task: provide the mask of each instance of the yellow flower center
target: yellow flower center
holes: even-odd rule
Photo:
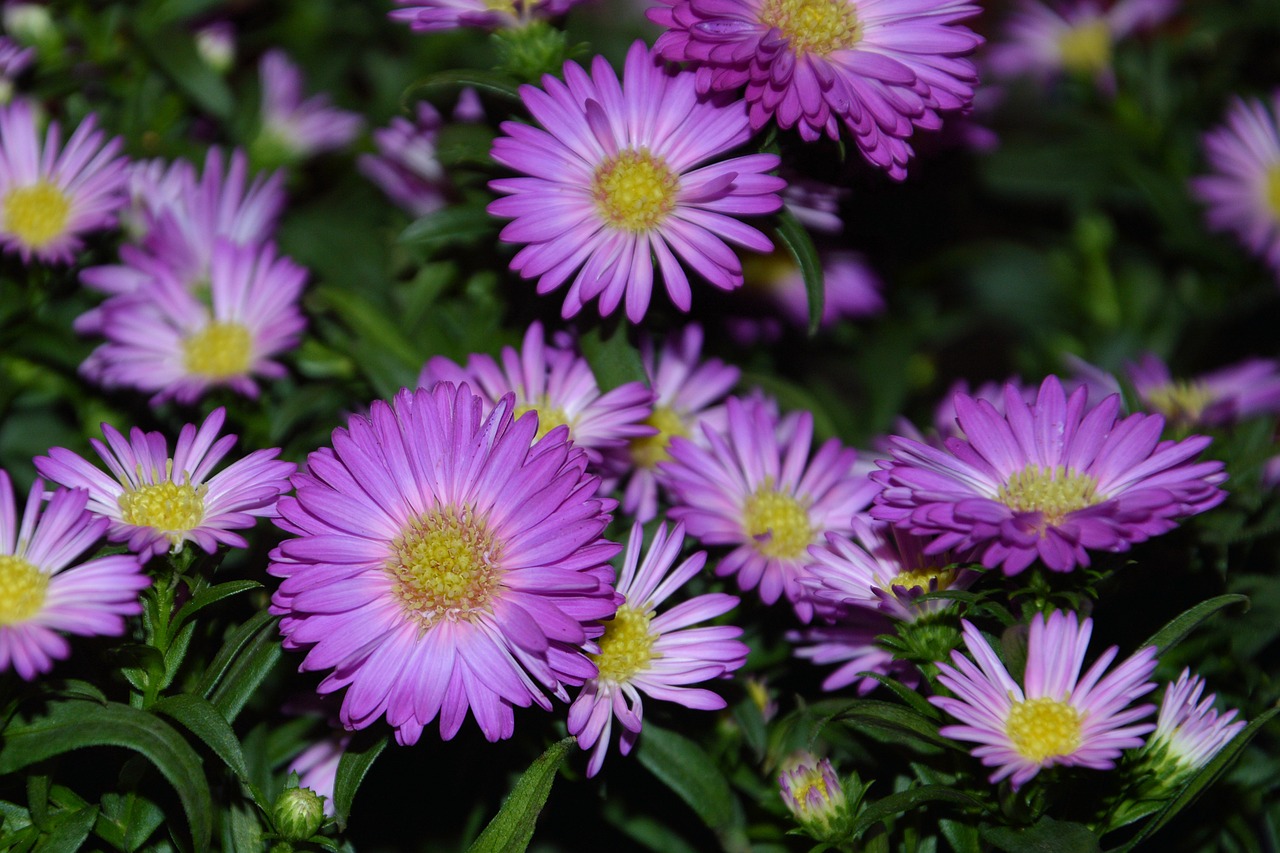
[[[143,485],[125,492],[117,499],[124,523],[141,527],[149,527],[164,533],[173,545],[180,547],[185,534],[202,523],[205,516],[203,498],[208,486],[203,484],[198,488],[186,483],[176,483],[170,480],[158,483]],[[168,463],[170,476],[172,463],[170,459]]]
[[[1169,421],[1188,422],[1196,422],[1213,399],[1212,393],[1200,382],[1171,382],[1171,383],[1148,390],[1144,395],[1149,406],[1165,416]]]
[[[789,560],[797,559],[803,556],[813,537],[807,510],[794,496],[776,491],[767,479],[760,489],[747,499],[744,509],[744,526],[748,535],[753,539],[757,551],[766,557]]]
[[[1082,714],[1064,701],[1043,697],[1014,703],[1005,726],[1007,735],[1014,749],[1022,756],[1030,761],[1040,764],[1052,758],[1070,755],[1080,747],[1082,736]]]
[[[795,54],[824,56],[838,50],[853,48],[861,38],[855,3],[851,0],[765,0],[759,16],[761,23],[779,30],[788,39]]]
[[[538,427],[534,440],[541,438],[554,428],[563,425],[568,425],[571,431],[573,426],[569,417],[563,409],[552,405],[544,394],[536,403],[528,403],[520,405],[515,410],[513,417],[517,419],[529,411],[535,411],[538,416]]]
[[[998,490],[997,499],[1017,512],[1042,512],[1046,526],[1058,525],[1067,514],[1100,502],[1104,498],[1097,494],[1097,480],[1089,475],[1072,471],[1060,465],[1047,469],[1033,463],[1022,470],[1013,474],[1007,483]]]
[[[247,374],[252,361],[252,337],[247,327],[237,322],[213,322],[183,342],[184,365],[190,373],[216,380]]]
[[[1265,185],[1265,196],[1268,207],[1272,215],[1276,220],[1280,221],[1280,163],[1276,163],[1269,168],[1266,174]]]
[[[50,576],[20,556],[0,555],[0,626],[13,625],[23,623],[38,613],[44,602]]]
[[[515,4],[514,0],[483,0],[484,7],[490,11],[499,12],[514,15],[516,10]]]
[[[65,233],[71,210],[71,199],[59,188],[47,182],[41,181],[29,186],[15,188],[6,195],[3,201],[4,227],[25,245],[36,249],[43,248]]]
[[[644,423],[658,430],[656,434],[630,439],[629,446],[632,459],[637,468],[652,469],[660,462],[670,459],[668,449],[672,438],[676,436],[687,436],[689,432],[687,425],[675,411],[668,407],[657,406]]]
[[[952,568],[943,568],[921,567],[899,573],[890,580],[886,588],[890,590],[897,585],[909,590],[919,588],[926,592],[931,591],[931,585],[936,584],[935,590],[945,590],[955,581],[958,571]]]
[[[472,621],[488,610],[490,601],[499,587],[501,573],[498,563],[500,552],[483,521],[473,517],[470,510],[465,508],[460,512],[451,507],[445,510],[434,510],[410,521],[400,536],[391,542],[392,552],[384,567],[397,583],[396,592],[407,614],[418,618],[424,631],[443,619]]]
[[[661,158],[655,157],[642,147],[638,150],[624,150],[612,159],[606,161],[596,170],[592,185],[592,194],[601,215],[614,229],[638,233],[649,231],[661,224],[674,209],[679,186],[678,177]]]
[[[800,270],[788,251],[780,250],[767,255],[755,253],[744,254],[742,261],[744,282],[746,286],[764,294],[777,290],[788,279],[796,275]]]
[[[1063,67],[1068,71],[1083,73],[1095,73],[1106,70],[1110,66],[1112,50],[1112,41],[1110,29],[1103,19],[1088,20],[1066,30],[1059,36],[1058,45]]]
[[[599,680],[617,683],[625,683],[636,674],[646,669],[655,657],[652,647],[658,637],[648,630],[652,615],[622,604],[611,622],[605,624],[605,632],[598,642],[600,653],[589,655],[599,668]]]

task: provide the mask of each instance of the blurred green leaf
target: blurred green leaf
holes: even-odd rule
[[[891,794],[879,800],[869,803],[857,816],[851,826],[851,836],[855,838],[876,824],[906,813],[929,802],[946,802],[973,808],[982,808],[982,803],[971,796],[947,786],[935,785],[924,785]]]
[[[172,626],[180,626],[197,613],[207,607],[220,601],[249,590],[263,588],[262,583],[251,580],[234,580],[201,589],[197,592],[181,607],[172,621]]]
[[[226,83],[198,54],[191,33],[180,27],[159,27],[156,22],[140,17],[136,35],[138,42],[153,60],[196,105],[209,114],[225,122],[230,118],[235,106],[234,98]]]
[[[1042,817],[1034,826],[1018,829],[1007,827],[989,827],[982,830],[982,838],[999,849],[1011,853],[1098,853],[1101,849],[1097,838],[1089,828],[1079,823],[1055,820],[1049,817]]]
[[[516,783],[500,810],[468,849],[468,853],[524,853],[532,839],[537,819],[545,804],[558,771],[569,750],[577,741],[574,737],[566,737],[551,746],[531,764]]]
[[[805,283],[809,310],[809,336],[816,335],[820,327],[824,310],[825,294],[824,275],[820,257],[809,233],[791,211],[784,207],[778,215],[777,235],[798,264]]]
[[[478,204],[465,205],[446,207],[420,217],[405,228],[398,238],[399,243],[428,252],[435,252],[445,248],[472,246],[482,241],[492,242],[501,222],[486,211],[485,206]]]
[[[406,107],[421,99],[432,99],[444,94],[455,96],[460,91],[469,87],[488,94],[497,96],[514,103],[520,103],[519,85],[513,78],[501,73],[476,69],[462,69],[437,72],[419,80],[408,87],[401,98],[402,106]]]
[[[1139,647],[1155,646],[1159,652],[1163,652],[1177,644],[1202,623],[1221,610],[1235,604],[1248,604],[1249,600],[1246,596],[1235,594],[1228,594],[1215,597],[1190,608],[1172,620]]]
[[[579,340],[580,349],[590,366],[601,391],[606,392],[629,382],[647,383],[647,378],[638,350],[628,341],[625,324],[621,323],[605,332],[602,326],[597,326],[582,334]]]
[[[256,801],[263,805],[261,795],[251,784],[241,745],[230,724],[212,704],[201,697],[190,694],[181,694],[160,699],[150,709],[180,723],[195,735],[223,761],[241,781],[247,784]]]
[[[695,742],[681,735],[646,722],[637,750],[637,758],[643,766],[684,800],[717,835],[726,850],[749,850],[745,832],[745,820],[740,803],[734,795],[720,766]]]

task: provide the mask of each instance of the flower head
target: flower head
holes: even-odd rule
[[[1019,788],[1043,769],[1054,766],[1073,766],[1110,770],[1123,750],[1142,746],[1142,735],[1154,729],[1154,724],[1138,722],[1156,710],[1152,704],[1131,707],[1132,703],[1156,687],[1148,680],[1157,663],[1155,647],[1146,647],[1107,673],[1119,649],[1111,647],[1081,676],[1093,621],[1057,611],[1046,617],[1038,613],[1031,621],[1024,678],[1019,686],[983,636],[969,621],[963,621],[965,644],[973,660],[955,650],[951,664],[939,663],[939,682],[955,695],[930,697],[929,701],[962,722],[939,730],[944,737],[981,744],[971,751],[985,766],[997,768],[990,778],[992,784],[1009,777],[1014,788]]]
[[[118,154],[123,141],[118,137],[106,142],[92,114],[82,121],[63,148],[57,121],[49,124],[42,144],[39,138],[31,105],[22,99],[0,107],[0,240],[6,251],[17,253],[27,263],[34,257],[47,262],[69,262],[81,247],[83,233],[114,226],[117,211],[124,205],[125,161]]]
[[[859,695],[864,695],[879,686],[879,682],[865,673],[891,676],[912,687],[919,681],[918,671],[909,662],[897,659],[894,653],[877,642],[878,636],[894,633],[893,621],[885,614],[863,606],[845,609],[835,624],[814,626],[788,632],[786,638],[795,646],[794,655],[818,665],[841,664],[823,680],[822,689],[827,692],[840,690],[854,683]]]
[[[1280,412],[1280,365],[1274,359],[1254,358],[1189,379],[1175,380],[1165,363],[1151,353],[1145,353],[1138,362],[1128,364],[1127,371],[1142,405],[1163,415],[1170,425],[1182,428],[1228,425],[1258,414]]]
[[[829,531],[849,533],[852,516],[865,508],[876,488],[865,476],[854,475],[855,452],[831,438],[809,459],[813,430],[812,415],[806,411],[796,419],[793,433],[785,441],[779,438],[779,422],[764,402],[728,398],[726,428],[721,432],[703,426],[707,447],[677,436],[670,444],[671,461],[660,463],[677,505],[669,513],[705,545],[732,545],[736,548],[717,564],[717,575],[736,575],[741,590],[758,588],[763,601],[773,604],[784,592],[806,622],[812,615],[812,603],[805,597],[799,579],[807,574],[808,546],[821,542]]]
[[[191,423],[183,427],[171,457],[165,435],[133,428],[128,439],[108,424],[101,425],[106,444],[94,439],[89,442],[110,471],[110,476],[68,449],[57,447],[33,461],[42,476],[68,487],[88,490],[88,510],[110,522],[106,535],[113,542],[126,542],[129,550],[146,557],[172,550],[177,553],[188,540],[212,554],[220,544],[246,548],[246,540],[232,531],[252,527],[257,517],[273,517],[278,496],[289,489],[288,476],[297,467],[291,462],[277,460],[278,448],[256,450],[211,476],[213,470],[235,443],[236,435],[218,436],[225,419],[225,409],[215,409],[198,428]]]
[[[560,16],[583,0],[394,0],[399,7],[388,13],[391,19],[407,24],[415,32],[429,32],[460,28],[474,28],[493,30],[521,25],[535,19],[548,19]]]
[[[975,549],[982,563],[1012,576],[1038,559],[1055,572],[1089,564],[1088,550],[1125,551],[1134,543],[1173,529],[1179,518],[1208,510],[1226,498],[1219,486],[1226,478],[1221,461],[1192,461],[1211,441],[1198,435],[1179,441],[1161,441],[1164,420],[1158,415],[1136,414],[1118,419],[1119,397],[1114,394],[1086,412],[1087,389],[1081,386],[1068,399],[1057,376],[1046,377],[1033,404],[1025,403],[1016,385],[1006,385],[1003,416],[991,403],[956,394],[957,423],[966,438],[948,437],[944,451],[900,436],[890,439],[892,460],[878,463],[885,469],[870,475],[885,487],[870,514],[922,536],[936,536],[925,553]]]
[[[972,99],[978,74],[966,58],[983,40],[960,23],[978,13],[980,7],[965,0],[724,0],[715,4],[688,0],[660,0],[665,5],[648,10],[650,20],[669,29],[655,43],[655,51],[667,60],[694,63],[699,92],[736,90],[745,85],[752,129],[759,129],[772,120],[811,141],[825,135],[837,140],[842,124],[850,132],[864,157],[900,181],[913,151],[908,142],[915,128],[939,129],[941,112],[967,109]]]
[[[297,496],[281,499],[278,524],[291,535],[273,553],[269,572],[284,579],[272,599],[287,649],[308,649],[302,670],[331,670],[317,689],[324,695],[346,688],[339,716],[347,729],[365,728],[384,715],[402,744],[415,743],[424,727],[439,716],[441,736],[452,739],[470,711],[489,741],[512,736],[515,707],[551,707],[543,689],[567,701],[565,686],[581,684],[598,673],[582,648],[617,607],[608,561],[619,548],[601,537],[614,503],[594,497],[598,480],[585,474],[586,455],[571,444],[563,426],[535,441],[536,417],[513,418],[514,400],[508,395],[485,416],[485,401],[465,387],[440,382],[432,389],[402,390],[391,403],[375,401],[368,417],[357,416],[333,434],[333,446],[310,453],[305,470],[293,478]]]
[[[134,555],[110,555],[71,565],[99,541],[108,523],[85,510],[89,496],[82,490],[55,489],[46,504],[44,482],[36,479],[20,519],[9,474],[0,469],[0,673],[12,669],[27,682],[51,669],[53,661],[68,657],[70,647],[62,634],[113,636],[124,633],[125,617],[142,613],[138,592],[150,584]]]
[[[267,163],[284,162],[343,147],[350,143],[361,131],[364,121],[358,114],[334,108],[327,95],[321,94],[304,99],[302,73],[283,51],[274,48],[263,55],[259,67],[262,91],[261,128],[253,152]]]
[[[361,154],[356,163],[361,172],[378,186],[391,200],[414,216],[421,217],[438,209],[445,204],[444,188],[447,184],[445,172],[436,155],[436,139],[442,124],[440,115],[428,101],[419,101],[415,107],[414,121],[399,117],[393,119],[389,127],[374,131],[373,136],[378,154]]]
[[[733,324],[734,336],[745,345],[758,339],[776,340],[783,335],[783,321],[797,329],[807,329],[809,325],[809,300],[806,285],[799,266],[788,251],[776,250],[768,255],[749,255],[744,261],[744,276],[747,289],[762,294],[768,303],[762,316],[736,318]],[[822,253],[824,295],[820,328],[829,329],[841,320],[868,317],[884,311],[881,281],[858,253],[844,251]]]
[[[671,301],[684,312],[692,306],[689,283],[678,257],[718,288],[730,290],[743,284],[741,263],[725,241],[757,251],[770,251],[773,245],[763,234],[734,217],[772,213],[780,208],[782,180],[765,173],[779,165],[777,155],[757,154],[710,162],[747,141],[751,134],[743,104],[698,99],[691,74],[671,72],[639,41],[628,51],[621,85],[611,64],[596,56],[590,75],[575,63],[565,63],[565,83],[546,75],[542,88],[522,86],[521,97],[542,129],[507,121],[491,152],[495,160],[527,176],[495,180],[489,186],[506,196],[488,205],[491,214],[515,219],[500,232],[503,241],[528,244],[514,256],[510,266],[525,278],[538,278],[538,293],[554,291],[577,270],[564,301],[563,316],[570,317],[598,295],[600,314],[609,315],[625,298],[627,318],[638,323],[647,311],[653,287],[655,257]]]
[[[798,823],[816,839],[839,839],[841,834],[839,830],[848,818],[848,801],[842,785],[829,760],[825,758],[819,760],[806,754],[779,775],[778,782],[783,801]]]
[[[1247,725],[1246,721],[1237,719],[1235,709],[1220,714],[1214,707],[1216,695],[1210,694],[1202,699],[1205,683],[1199,676],[1191,676],[1189,669],[1184,669],[1176,682],[1167,685],[1159,710],[1155,729],[1143,751],[1163,788],[1174,788],[1206,764]]]
[[[624,600],[598,640],[599,652],[592,656],[599,673],[585,684],[569,710],[568,728],[583,749],[593,749],[587,774],[594,777],[603,764],[615,716],[623,728],[619,751],[627,756],[641,732],[642,695],[700,710],[715,710],[727,707],[724,699],[712,691],[688,686],[732,673],[745,662],[749,648],[737,639],[743,630],[732,626],[690,627],[726,613],[739,603],[736,597],[720,593],[702,594],[672,607],[659,616],[657,608],[704,567],[706,555],[700,551],[673,568],[684,541],[684,528],[678,523],[668,538],[666,524],[659,524],[644,560],[639,558],[644,533],[639,522],[632,528],[617,589]]]

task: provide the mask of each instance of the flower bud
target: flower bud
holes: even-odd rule
[[[283,838],[289,841],[300,841],[308,838],[318,832],[324,821],[324,798],[309,788],[303,787],[295,787],[284,790],[273,805],[272,816],[276,832]]]
[[[783,771],[779,777],[779,782],[782,799],[802,828],[814,838],[821,841],[837,841],[843,836],[848,817],[848,802],[843,788],[828,759],[816,760],[812,755],[803,754],[791,768]]]

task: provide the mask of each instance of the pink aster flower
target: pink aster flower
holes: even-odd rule
[[[83,244],[82,234],[115,225],[117,212],[124,204],[125,160],[118,156],[123,141],[118,137],[106,142],[92,114],[82,121],[63,148],[58,122],[51,122],[41,143],[31,105],[23,99],[0,107],[0,241],[6,251],[19,254],[25,263],[34,257],[45,262],[70,262]]]
[[[407,24],[415,32],[429,32],[460,28],[475,28],[492,30],[523,25],[535,19],[548,19],[560,16],[583,0],[487,0],[394,0],[399,7],[389,13],[390,19]]]
[[[254,399],[259,394],[255,377],[280,379],[287,371],[274,357],[296,346],[306,322],[298,307],[307,272],[285,257],[277,257],[273,243],[259,249],[221,243],[212,259],[207,293],[197,295],[174,276],[159,268],[155,279],[136,293],[116,295],[101,307],[99,328],[106,339],[82,365],[81,373],[107,387],[129,387],[152,394],[153,405],[172,399],[184,404],[194,402],[215,387],[226,387]]]
[[[354,140],[363,127],[363,119],[360,115],[333,107],[328,96],[323,94],[304,99],[303,77],[299,69],[282,50],[272,49],[262,56],[259,67],[262,95],[260,131],[253,150],[265,163],[285,162],[344,147]]]
[[[511,418],[515,401],[508,395],[486,417],[484,400],[463,386],[440,383],[432,389],[402,390],[391,403],[375,402],[368,417],[352,417],[347,428],[334,430],[332,447],[310,453],[305,472],[295,475],[296,496],[281,499],[279,525],[293,535],[273,551],[269,572],[284,579],[273,598],[272,612],[283,615],[280,627],[287,649],[309,648],[302,670],[332,670],[317,688],[324,695],[346,688],[339,717],[348,730],[366,727],[384,715],[402,744],[412,744],[438,715],[442,738],[453,738],[470,712],[489,741],[512,736],[515,707],[552,707],[543,689],[566,701],[565,685],[580,685],[598,673],[582,648],[617,607],[608,561],[619,547],[601,538],[614,502],[594,498],[598,480],[585,474],[586,458],[561,427],[535,441],[536,417]]]
[[[769,255],[751,255],[744,260],[744,275],[747,289],[762,295],[768,303],[764,316],[735,318],[730,326],[734,338],[746,346],[759,341],[776,341],[783,335],[784,323],[796,329],[807,329],[809,325],[809,301],[806,285],[799,267],[788,251],[776,250]],[[868,317],[884,311],[884,301],[880,293],[882,282],[859,253],[845,251],[822,252],[824,296],[820,328],[829,329],[842,320]]]
[[[1157,415],[1135,414],[1118,419],[1119,397],[1114,394],[1086,412],[1087,389],[1080,387],[1068,399],[1057,376],[1046,377],[1034,405],[1022,401],[1017,385],[1006,385],[1003,416],[990,403],[959,394],[955,398],[957,423],[966,438],[947,438],[944,451],[901,436],[890,439],[892,457],[871,477],[884,486],[870,514],[922,536],[936,536],[925,553],[974,549],[983,565],[1016,575],[1038,558],[1051,570],[1065,572],[1089,564],[1088,550],[1125,551],[1133,544],[1173,529],[1180,518],[1210,509],[1226,497],[1218,485],[1226,479],[1221,461],[1193,461],[1211,440],[1197,435],[1178,441],[1160,441],[1165,420]]]
[[[887,615],[868,608],[848,608],[838,622],[828,625],[818,625],[787,633],[786,638],[794,646],[793,655],[817,665],[840,664],[837,668],[826,676],[821,686],[824,691],[833,692],[854,684],[858,695],[865,695],[879,686],[879,682],[867,673],[893,677],[913,688],[919,681],[919,672],[906,661],[897,660],[893,652],[877,643],[877,636],[894,633],[894,625]]]
[[[643,528],[638,522],[632,528],[617,589],[624,600],[598,640],[599,653],[591,655],[599,670],[584,686],[569,710],[568,729],[583,749],[593,749],[586,775],[595,777],[602,765],[610,742],[613,718],[621,724],[620,752],[627,756],[638,740],[642,725],[642,695],[699,710],[717,710],[726,707],[725,699],[710,690],[687,686],[728,675],[743,666],[749,648],[738,639],[743,629],[732,626],[691,627],[724,614],[738,605],[736,596],[707,592],[676,605],[659,615],[656,608],[702,570],[706,560],[706,552],[697,552],[672,569],[684,543],[684,526],[677,524],[668,538],[666,524],[660,524],[642,562],[640,556]]]
[[[686,524],[690,534],[706,545],[736,545],[717,565],[717,576],[737,575],[738,586],[745,591],[759,587],[760,598],[772,605],[784,592],[803,620],[811,619],[812,606],[798,580],[807,575],[808,546],[822,542],[827,532],[850,533],[852,516],[866,507],[878,487],[853,471],[857,453],[830,438],[810,460],[813,421],[811,413],[801,412],[785,440],[779,436],[779,420],[764,403],[730,398],[727,402],[727,425],[722,432],[703,427],[708,447],[677,436],[669,444],[670,461],[660,463],[676,503],[669,515]]]
[[[541,323],[535,322],[527,329],[520,352],[506,346],[501,353],[501,364],[486,354],[472,354],[465,368],[442,356],[433,357],[424,367],[418,382],[419,387],[430,388],[438,381],[469,384],[485,397],[488,412],[507,394],[514,394],[517,416],[534,409],[538,416],[538,438],[565,424],[576,447],[584,449],[594,465],[602,460],[601,450],[621,447],[629,440],[652,435],[655,430],[645,422],[651,416],[653,393],[640,382],[630,382],[602,394],[587,361],[571,350],[547,344]]]
[[[323,809],[326,816],[333,817],[335,813],[333,803],[338,767],[353,735],[348,732],[334,732],[310,745],[290,761],[287,772],[299,774],[298,786],[309,789],[324,798]]]
[[[68,657],[69,646],[62,633],[89,636],[115,636],[125,632],[125,617],[142,613],[137,594],[150,583],[134,555],[110,555],[71,565],[100,539],[108,523],[85,510],[89,495],[82,490],[56,489],[45,503],[43,480],[35,480],[19,522],[12,482],[7,472],[0,471],[0,673],[12,669],[27,682],[52,668],[53,661]]]
[[[598,295],[600,314],[609,315],[625,297],[627,317],[634,323],[643,319],[653,288],[655,256],[671,302],[686,312],[692,304],[688,279],[677,257],[718,288],[729,290],[742,285],[741,263],[725,241],[756,251],[770,251],[773,244],[760,232],[734,217],[772,213],[780,208],[783,180],[766,174],[780,162],[774,154],[756,154],[712,162],[751,137],[744,104],[698,99],[691,74],[676,73],[662,65],[639,41],[627,53],[622,84],[608,61],[596,56],[590,75],[574,62],[564,65],[565,83],[545,75],[542,88],[521,87],[522,100],[543,129],[507,121],[492,148],[493,159],[529,177],[494,180],[489,186],[508,195],[489,204],[491,214],[515,219],[500,232],[504,242],[528,244],[514,256],[510,266],[525,278],[538,278],[538,293],[554,291],[578,269],[566,295],[562,314],[569,318]]]
[[[1207,133],[1203,142],[1211,173],[1191,180],[1191,191],[1207,208],[1208,225],[1215,230],[1233,232],[1256,255],[1261,257],[1280,276],[1280,89],[1268,100],[1234,98],[1223,124]]]
[[[440,115],[428,101],[419,101],[415,107],[415,121],[399,117],[393,119],[389,127],[373,131],[373,138],[379,154],[363,154],[356,160],[359,170],[381,189],[392,201],[415,217],[421,217],[442,207],[446,202],[444,190],[448,183],[445,172],[436,155],[436,139],[442,124]]]
[[[1259,414],[1272,414],[1280,412],[1280,367],[1274,359],[1254,358],[1186,380],[1175,380],[1164,362],[1151,353],[1145,353],[1138,362],[1127,365],[1127,371],[1141,402],[1144,406],[1165,416],[1170,424],[1181,428],[1199,426],[1225,426]]]
[[[962,723],[941,728],[942,736],[980,744],[971,751],[985,766],[997,768],[990,778],[992,784],[1009,777],[1016,790],[1043,769],[1054,766],[1075,766],[1103,770],[1113,768],[1122,750],[1140,747],[1154,724],[1138,722],[1156,710],[1150,703],[1131,708],[1133,702],[1156,687],[1149,679],[1157,663],[1155,646],[1146,647],[1107,673],[1119,650],[1112,646],[1081,676],[1093,621],[1055,610],[1047,619],[1040,613],[1031,620],[1024,678],[1019,686],[983,636],[968,620],[962,623],[965,644],[973,660],[953,651],[951,665],[939,662],[939,680],[954,696],[932,696],[928,700]]]
[[[1176,682],[1168,684],[1160,705],[1155,728],[1143,751],[1162,787],[1174,788],[1206,764],[1247,725],[1245,720],[1236,720],[1237,710],[1220,713],[1214,708],[1216,694],[1201,698],[1206,684],[1199,676],[1191,676],[1189,669],[1184,669]]]
[[[40,475],[68,487],[88,490],[88,510],[109,521],[108,540],[127,543],[128,550],[148,558],[170,549],[177,554],[189,540],[211,554],[220,546],[248,547],[243,537],[231,531],[253,527],[257,517],[273,517],[278,496],[289,489],[288,478],[297,466],[277,459],[278,448],[255,450],[213,475],[212,471],[235,444],[236,435],[218,436],[225,420],[225,409],[217,408],[197,427],[188,423],[181,430],[172,456],[168,455],[168,443],[163,433],[132,428],[128,439],[108,424],[101,424],[106,443],[91,438],[90,443],[110,472],[110,476],[69,449],[57,447],[33,461]]]
[[[745,85],[752,129],[760,129],[772,118],[783,128],[794,128],[810,142],[825,135],[838,140],[842,123],[851,132],[863,156],[898,181],[906,177],[905,165],[913,154],[908,141],[915,128],[935,130],[941,127],[941,112],[967,109],[972,99],[978,74],[966,58],[983,40],[960,23],[978,13],[981,7],[963,0],[723,0],[714,4],[688,0],[660,0],[665,5],[648,11],[650,20],[669,29],[655,42],[655,51],[667,60],[694,63],[699,92],[734,91]]]

